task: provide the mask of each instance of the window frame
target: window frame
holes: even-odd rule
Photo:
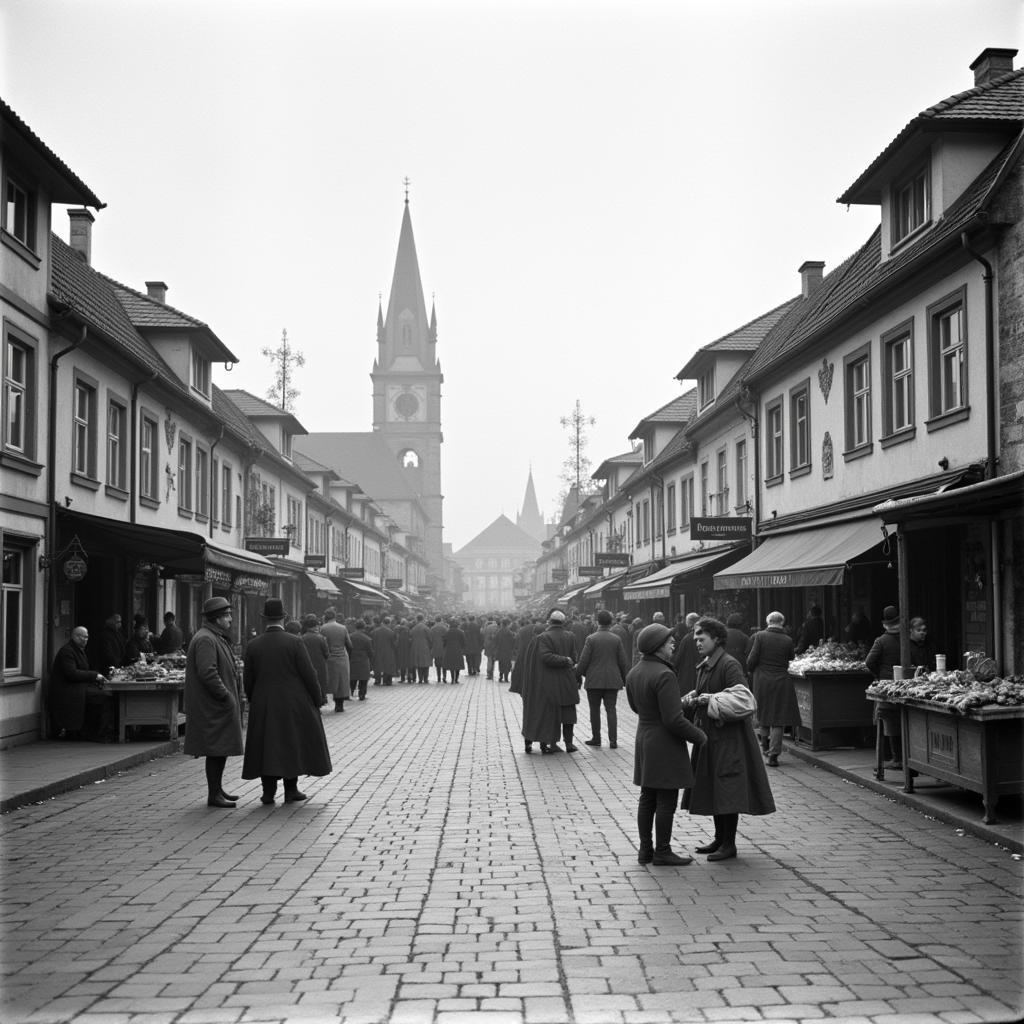
[[[26,184],[18,174],[6,169],[3,176],[2,212],[1,226],[5,235],[34,256],[38,253],[37,195],[36,191]],[[12,188],[18,190],[23,197],[24,207],[24,229],[20,233],[16,224],[12,226],[10,211],[12,204],[8,194]],[[14,203],[16,218],[18,204]]]
[[[210,453],[208,448],[197,441],[193,448],[193,470],[194,486],[193,497],[194,505],[193,512],[197,520],[208,521],[210,513]]]
[[[71,421],[72,428],[71,449],[71,480],[96,491],[100,485],[97,473],[98,417],[98,407],[99,385],[97,380],[76,368],[73,373],[72,386]],[[87,417],[84,421],[80,419],[79,392],[86,392],[87,407]],[[79,442],[81,434],[84,446],[85,467],[79,461]]]
[[[0,678],[6,680],[26,677],[34,659],[35,640],[34,618],[36,575],[33,570],[33,550],[38,544],[37,538],[25,537],[12,532],[4,532],[1,552],[5,568],[8,554],[17,559],[20,569],[20,582],[7,581],[4,571],[0,570],[0,634],[4,639],[3,646],[4,656],[0,668]],[[10,596],[17,594],[18,618],[13,631],[9,628]],[[15,651],[16,659],[8,666],[12,638],[16,646]]]
[[[926,308],[929,416],[925,426],[929,432],[967,419],[970,414],[970,384],[968,368],[969,343],[967,317],[967,286],[962,285]],[[959,352],[958,360],[960,404],[947,406],[944,401],[943,350],[939,323],[955,310],[959,313],[960,339],[956,348]]]
[[[880,335],[882,386],[882,433],[879,444],[884,448],[910,440],[916,433],[915,410],[915,348],[914,319],[911,317]],[[906,422],[896,425],[894,421],[897,388],[902,389],[905,408]],[[902,344],[906,345],[906,365],[900,372],[894,371],[893,353],[897,346]]]
[[[790,479],[808,474],[811,470],[811,423],[810,400],[810,379],[806,378],[789,390],[790,442],[790,466],[789,475]],[[797,408],[802,400],[804,408],[802,421]]]
[[[931,193],[931,173],[930,158],[892,185],[890,195],[892,248],[898,247],[928,227],[931,223],[932,198]],[[911,224],[910,217],[901,216],[906,211],[912,211],[916,199],[911,193],[910,202],[904,202],[904,194],[912,192],[918,182],[922,183],[921,194],[923,206],[919,220]]]
[[[676,495],[677,488],[675,483],[671,483],[667,485],[666,496],[666,503],[667,513],[666,520],[667,532],[670,534],[675,534],[677,527],[677,518]]]
[[[4,464],[12,468],[36,469],[35,476],[42,467],[35,464],[38,447],[38,413],[40,405],[38,379],[39,354],[38,341],[4,319],[2,363],[3,390],[0,394],[0,415],[3,425],[3,433],[0,437],[0,453],[7,457]],[[21,446],[12,444],[9,435],[12,394],[18,394],[21,411]],[[12,368],[13,349],[22,352],[24,367],[24,380],[14,380]]]
[[[716,396],[715,391],[715,365],[713,364],[698,376],[698,412],[702,411],[714,404]]]
[[[212,376],[210,359],[194,345],[191,348],[191,362],[190,385],[192,389],[208,400],[211,394],[211,384]]]
[[[722,445],[716,452],[716,491],[714,495],[715,499],[715,514],[719,516],[727,514],[728,510],[729,489],[728,476],[728,454],[727,445]]]
[[[735,475],[736,484],[735,499],[735,509],[745,508],[749,499],[749,491],[748,472],[749,466],[747,448],[747,439],[743,437],[735,440],[734,445]]]
[[[106,493],[111,496],[128,498],[128,450],[129,446],[128,401],[108,388],[107,395],[107,409],[105,421],[106,451]],[[118,416],[118,430],[116,436],[111,431],[111,417],[116,409]],[[112,445],[116,445],[116,451],[112,452]]]
[[[783,408],[783,396],[780,394],[765,403],[765,486],[772,486],[781,482],[784,475],[785,434]],[[777,421],[777,431],[773,426],[773,421]]]
[[[700,481],[700,497],[701,517],[707,517],[709,505],[709,461],[706,459],[701,462],[699,467]]]
[[[844,461],[849,461],[870,454],[873,450],[873,421],[872,352],[870,342],[866,342],[844,356],[843,368],[844,420]],[[857,436],[857,406],[862,400],[864,411],[864,426],[863,437]],[[864,387],[857,388],[854,376],[860,367],[864,367]]]
[[[160,506],[160,426],[158,417],[145,407],[140,410],[139,418],[139,502],[147,507],[156,508]],[[147,449],[145,445],[146,426],[152,428],[152,443],[148,450],[149,454],[149,464],[148,469],[145,463]]]
[[[195,449],[193,436],[184,432],[179,432],[177,452],[177,503],[179,515],[191,518],[193,514],[193,478],[195,461],[193,455]],[[187,456],[183,462],[183,452]]]

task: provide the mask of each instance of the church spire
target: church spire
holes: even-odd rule
[[[547,532],[538,504],[532,474],[532,464],[528,474],[528,479],[521,512],[517,516],[516,525],[539,541],[546,540]]]
[[[413,233],[409,206],[407,198],[404,207],[397,253],[387,311],[383,327],[383,337],[378,356],[378,362],[382,369],[388,368],[399,358],[414,357],[422,369],[435,369],[435,360],[429,350],[430,324],[428,320]]]

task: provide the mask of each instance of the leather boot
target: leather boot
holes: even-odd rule
[[[721,846],[723,841],[720,836],[716,835],[714,839],[709,843],[701,846],[695,847],[695,852],[701,854],[712,854],[718,851]]]
[[[640,840],[637,861],[641,864],[648,864],[652,862],[654,858],[654,849],[652,839]]]
[[[709,862],[735,858],[737,855],[737,850],[734,842],[723,842],[719,849],[714,852],[709,854],[707,858]]]
[[[659,847],[653,851],[653,864],[657,866],[684,866],[692,863],[693,858],[688,856],[680,856],[676,854],[668,847],[663,848]]]

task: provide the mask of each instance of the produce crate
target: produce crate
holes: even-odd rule
[[[796,740],[813,750],[834,748],[844,746],[870,747],[875,743],[870,703],[865,700],[865,690],[872,680],[870,673],[856,670],[847,672],[827,672],[798,674],[790,673],[796,692],[801,721],[796,733]]]

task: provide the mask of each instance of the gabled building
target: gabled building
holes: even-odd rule
[[[463,588],[461,603],[467,608],[482,611],[511,611],[517,603],[514,593],[514,579],[526,564],[537,559],[541,549],[540,542],[504,515],[500,516],[452,556],[461,568]]]

